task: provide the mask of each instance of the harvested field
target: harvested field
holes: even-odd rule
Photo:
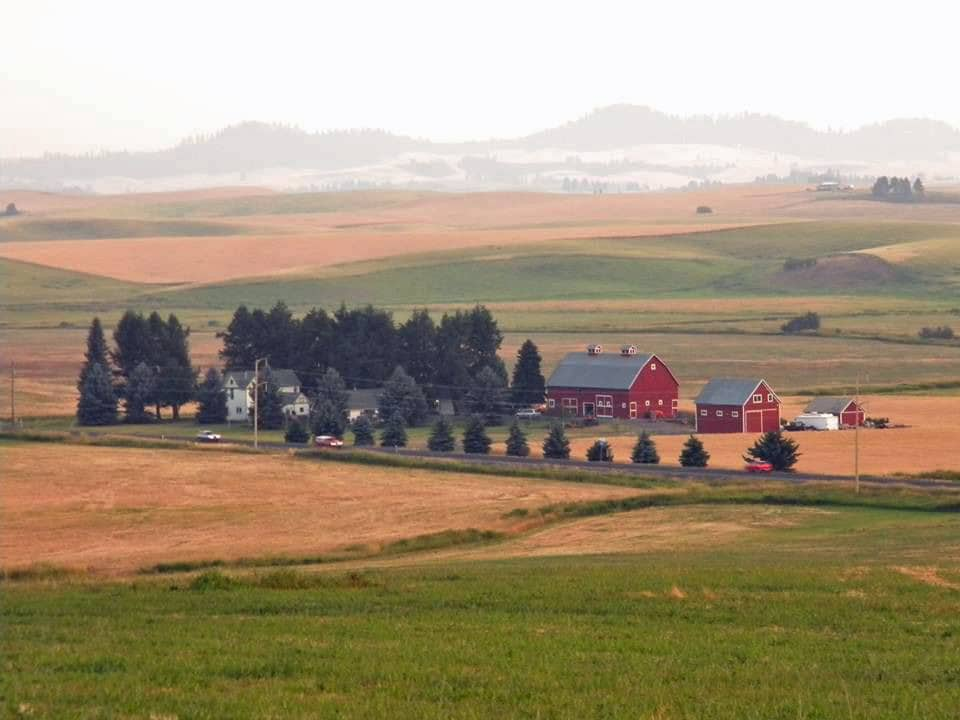
[[[519,507],[533,509],[550,503],[622,497],[641,493],[636,489],[333,464],[320,464],[279,456],[236,455],[213,452],[123,449],[49,445],[7,445],[3,447],[4,481],[0,487],[0,566],[7,568],[43,563],[89,570],[99,574],[122,574],[161,562],[325,553],[356,544],[376,546],[386,542],[449,529],[516,530],[528,520],[502,518],[505,513]]]

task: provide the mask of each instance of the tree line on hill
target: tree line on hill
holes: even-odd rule
[[[925,197],[925,187],[919,176],[912,183],[908,177],[899,178],[894,176],[881,176],[875,181],[871,191],[873,196],[878,199],[905,202],[914,201]]]
[[[265,361],[256,385],[260,424],[265,429],[281,428],[286,421],[277,383],[271,380],[271,368],[295,370],[311,403],[311,423],[323,434],[342,436],[346,424],[348,389],[383,387],[379,403],[382,417],[390,419],[398,411],[407,425],[422,424],[434,400],[451,399],[459,411],[477,413],[490,425],[512,406],[542,403],[546,392],[539,351],[530,339],[520,347],[511,378],[498,354],[503,337],[491,312],[483,306],[444,314],[436,324],[427,309],[415,310],[407,321],[397,326],[390,312],[370,306],[350,310],[343,305],[331,315],[316,307],[297,319],[281,301],[268,311],[238,307],[227,329],[218,335],[224,343],[220,355],[227,370],[253,370],[258,360]],[[118,422],[118,404],[122,403],[126,422],[142,422],[160,418],[163,407],[171,408],[174,419],[179,419],[181,406],[195,399],[198,403],[197,421],[207,423],[225,422],[227,410],[221,372],[210,367],[199,384],[189,353],[189,332],[172,313],[165,321],[156,311],[147,316],[127,310],[113,332],[114,348],[108,347],[100,321],[94,317],[88,334],[86,356],[77,382],[80,393],[77,415],[80,425],[106,425]]]

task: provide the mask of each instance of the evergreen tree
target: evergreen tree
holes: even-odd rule
[[[468,395],[468,406],[471,412],[481,416],[486,424],[491,425],[499,424],[503,408],[502,400],[506,388],[503,379],[496,371],[489,367],[483,367],[475,378]]]
[[[705,449],[703,443],[695,435],[690,435],[684,444],[679,459],[681,466],[688,467],[707,467],[710,456],[709,452]]]
[[[342,419],[342,424],[345,429],[348,419],[349,393],[346,388],[346,384],[338,371],[331,367],[326,370],[317,381],[314,396],[314,403],[323,401],[329,404]]]
[[[222,376],[216,368],[211,367],[206,372],[203,382],[199,385],[197,393],[198,408],[197,415],[197,422],[201,424],[214,424],[226,422],[228,410]]]
[[[511,397],[514,404],[523,406],[543,403],[545,396],[545,381],[541,368],[542,359],[537,347],[531,340],[527,339],[518,350],[516,363],[513,371],[511,387]]]
[[[485,431],[485,427],[483,419],[480,415],[473,415],[468,421],[463,434],[463,448],[465,453],[472,454],[489,454],[491,445],[491,440]]]
[[[290,443],[303,444],[309,442],[309,434],[303,424],[296,418],[291,418],[287,424],[284,436],[285,443]]]
[[[570,445],[565,433],[563,426],[560,424],[554,424],[551,428],[543,443],[543,457],[551,459],[569,459],[570,453]]]
[[[318,398],[311,407],[311,429],[315,435],[332,435],[338,438],[342,438],[348,424],[347,413],[341,410],[330,400],[326,398]]]
[[[915,180],[913,186],[913,192],[918,195],[923,196],[925,193],[925,188],[924,184],[919,176]]]
[[[454,452],[456,445],[451,425],[442,415],[435,423],[428,438],[428,449],[434,452]]]
[[[331,366],[336,352],[336,322],[323,309],[312,308],[298,323],[298,335],[293,352],[292,365],[303,383],[304,391],[312,395],[322,377],[321,373]]]
[[[146,423],[154,418],[146,412],[146,406],[154,396],[157,382],[157,376],[149,366],[142,362],[135,367],[127,381],[124,400],[125,422],[130,423]]]
[[[87,339],[87,345],[83,364],[78,378],[77,389],[81,390],[91,367],[96,364],[100,365],[103,369],[109,369],[108,349],[101,323],[98,317],[94,317],[89,328]]]
[[[125,380],[141,362],[151,366],[155,366],[158,353],[154,343],[154,336],[148,323],[142,314],[127,310],[118,322],[113,334],[115,348],[111,353],[111,358],[119,373]]]
[[[77,409],[77,421],[80,426],[102,426],[117,423],[117,400],[109,373],[101,364],[95,363],[89,368],[80,393]]]
[[[632,452],[631,459],[633,463],[652,464],[659,464],[660,458],[654,440],[646,431],[642,431],[639,436]]]
[[[413,378],[408,375],[403,368],[398,366],[385,384],[378,401],[379,410],[381,417],[390,418],[397,413],[402,416],[406,425],[417,426],[423,421],[427,414],[428,408],[426,400],[422,391]]]
[[[217,337],[223,341],[223,347],[219,352],[220,357],[223,361],[227,370],[241,370],[253,368],[260,350],[258,337],[260,328],[257,328],[251,313],[245,305],[240,305],[236,310],[225,332],[218,333]]]
[[[613,462],[613,453],[612,448],[608,442],[604,439],[597,439],[588,449],[586,455],[587,460],[593,462]]]
[[[889,179],[885,176],[880,176],[875,182],[872,188],[872,193],[875,197],[882,198],[887,196],[891,189],[891,184]]]
[[[529,455],[530,451],[528,444],[526,435],[520,426],[518,421],[514,419],[509,431],[508,437],[506,441],[506,455],[517,457],[525,457]]]
[[[155,398],[159,416],[159,406],[171,407],[174,420],[178,420],[181,407],[192,400],[196,394],[196,370],[192,367],[189,348],[189,328],[183,328],[175,314],[170,314],[165,323],[155,312],[148,322],[154,332],[153,342],[156,353],[155,363],[160,369],[158,380],[158,391]]]
[[[375,442],[373,424],[368,416],[364,415],[360,415],[352,424],[351,429],[354,436],[354,445],[359,446],[372,446]]]
[[[391,313],[369,306],[347,310],[343,305],[334,314],[336,325],[336,350],[330,362],[356,387],[377,387],[384,383],[397,364],[397,333]]]
[[[284,425],[283,402],[277,385],[271,378],[269,370],[261,376],[256,388],[257,400],[258,430],[274,430],[281,429]]]
[[[786,436],[780,431],[770,431],[763,434],[746,453],[744,458],[747,462],[758,461],[769,462],[775,471],[790,471],[796,463],[799,457],[797,442],[791,438]]]
[[[380,445],[383,447],[405,447],[407,444],[407,438],[404,417],[398,410],[389,419],[383,429],[381,434]]]
[[[438,357],[437,338],[437,327],[426,309],[415,310],[409,319],[398,328],[399,357],[401,364],[413,379],[425,389],[435,381]]]

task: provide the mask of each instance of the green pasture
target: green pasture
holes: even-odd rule
[[[960,527],[957,514],[848,507],[784,514],[783,520],[707,549],[683,545],[633,554],[436,562],[391,568],[302,572],[293,568],[144,578],[131,583],[104,583],[58,576],[3,583],[0,712],[8,717],[249,718],[679,718],[742,719],[955,717],[960,701],[960,567],[941,548],[955,546]],[[705,518],[722,523],[735,519],[737,507],[704,508]],[[939,586],[910,576],[899,569],[931,568]],[[690,518],[691,508],[674,508],[677,533]]]

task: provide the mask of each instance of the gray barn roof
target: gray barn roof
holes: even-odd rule
[[[698,404],[711,405],[728,405],[743,406],[752,396],[754,391],[763,380],[759,378],[717,378],[709,381],[694,401]]]
[[[627,356],[612,354],[589,355],[580,351],[566,355],[547,381],[547,387],[626,390],[631,387],[642,369],[652,358],[653,354],[643,353]]]
[[[813,412],[840,415],[854,399],[850,397],[818,397],[811,401],[806,407],[804,412]]]

